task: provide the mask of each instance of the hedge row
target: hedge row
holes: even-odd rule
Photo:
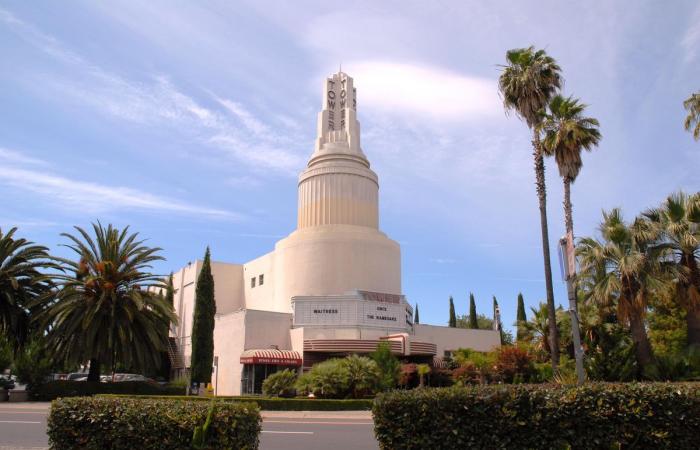
[[[48,420],[48,434],[52,450],[81,449],[89,450],[116,449],[136,449],[140,450],[161,449],[193,449],[193,437],[196,427],[204,427],[210,408],[210,402],[175,401],[148,399],[111,398],[97,398],[84,397],[54,400]],[[256,405],[249,403],[216,403],[203,444],[195,448],[218,449],[258,449],[261,417]]]
[[[32,388],[31,392],[32,400],[49,401],[61,397],[91,396],[98,394],[154,395],[166,396],[169,395],[183,395],[185,391],[184,387],[168,386],[161,386],[155,383],[142,381],[130,381],[109,383],[80,381],[56,380]]]
[[[637,448],[646,449],[697,449],[700,441],[700,384],[601,384],[585,385],[581,387],[566,387],[547,385],[517,385],[396,391],[378,396],[373,407],[376,436],[382,448],[395,450],[468,448],[475,449],[585,449]]]
[[[225,402],[229,403],[234,402],[249,402],[256,403],[262,410],[275,411],[332,411],[355,410],[372,410],[373,399],[319,399],[297,398],[250,397],[217,396],[217,401]],[[145,398],[167,400],[185,400],[206,401],[211,400],[207,397],[191,396],[137,396],[103,395],[99,397],[114,398]]]

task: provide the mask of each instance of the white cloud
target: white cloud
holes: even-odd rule
[[[383,112],[401,115],[405,114],[418,115],[439,120],[459,121],[468,118],[489,117],[498,114],[503,114],[495,80],[464,75],[446,70],[436,66],[411,64],[387,61],[360,61],[347,64],[348,71],[356,81],[358,92],[358,103]]]
[[[45,161],[25,155],[19,152],[14,151],[6,148],[0,147],[0,161],[4,161],[6,163],[13,163],[35,165],[46,165]]]
[[[6,151],[0,149],[0,178],[0,184],[21,190],[33,192],[60,206],[96,213],[113,210],[128,209],[151,211],[162,211],[194,215],[202,215],[212,218],[230,220],[239,220],[244,217],[240,214],[218,209],[209,208],[123,186],[112,186],[71,179],[47,173],[46,170],[37,170],[21,167],[22,164],[37,164],[46,165],[44,161],[34,159],[15,152],[10,153],[14,157],[6,158]]]
[[[303,158],[293,152],[291,139],[284,139],[285,131],[297,133],[293,130],[282,130],[276,133],[242,104],[230,99],[223,99],[211,93],[213,97],[235,120],[223,111],[206,107],[192,97],[178,90],[167,76],[156,75],[145,81],[135,81],[105,70],[91,63],[65,47],[55,38],[20,20],[7,11],[0,9],[0,21],[7,23],[14,32],[32,45],[64,64],[71,65],[77,75],[69,78],[54,74],[44,74],[31,85],[38,87],[43,95],[60,96],[65,100],[83,103],[105,114],[142,125],[171,127],[183,135],[193,136],[203,144],[212,144],[218,155],[230,157],[261,170],[271,169],[289,175],[295,174],[303,164]]]
[[[692,63],[698,55],[698,49],[700,46],[700,6],[697,6],[689,22],[691,24],[687,30],[681,42],[681,44],[685,52],[685,63]]]

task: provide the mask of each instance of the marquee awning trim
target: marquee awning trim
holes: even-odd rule
[[[260,364],[275,365],[298,366],[302,366],[302,358],[298,352],[290,350],[266,349],[250,349],[243,352],[240,357],[240,364]]]

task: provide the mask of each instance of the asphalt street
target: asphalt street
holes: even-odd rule
[[[260,449],[265,450],[324,450],[328,449],[341,450],[347,449],[376,450],[378,446],[373,434],[373,425],[371,417],[368,412],[263,412],[263,428]],[[0,450],[11,450],[48,449],[48,440],[46,434],[46,421],[49,403],[0,403]]]

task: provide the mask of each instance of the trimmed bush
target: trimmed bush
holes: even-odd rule
[[[372,409],[373,399],[323,399],[248,397],[219,396],[215,399],[220,402],[232,403],[241,402],[247,402],[256,403],[262,410],[275,411],[332,411],[355,410],[368,410]],[[98,397],[113,398],[136,398],[170,400],[210,401],[208,397],[188,396],[131,396],[109,395],[101,395]]]
[[[261,419],[258,407],[250,403],[217,403],[209,419],[210,402],[176,401],[151,399],[103,398],[80,398],[60,399],[53,402],[48,420],[48,434],[51,446],[54,450],[75,449],[97,450],[108,449],[137,449],[141,450],[160,449],[193,449],[193,437],[196,429],[204,426],[208,420],[208,429],[202,445],[196,448],[219,449],[225,448],[254,450],[258,448]]]
[[[117,394],[140,395],[185,395],[185,388],[181,386],[161,386],[152,382],[138,381],[130,381],[110,383],[79,381],[58,380],[52,381],[33,387],[31,391],[32,400],[49,401],[61,397],[68,397],[91,396],[98,394]]]
[[[527,385],[466,387],[391,392],[377,396],[373,408],[376,436],[382,448],[395,450],[472,448],[477,449],[606,449],[614,448],[697,449],[700,432],[700,384],[607,384],[601,383],[574,387],[565,387],[550,385]]]

